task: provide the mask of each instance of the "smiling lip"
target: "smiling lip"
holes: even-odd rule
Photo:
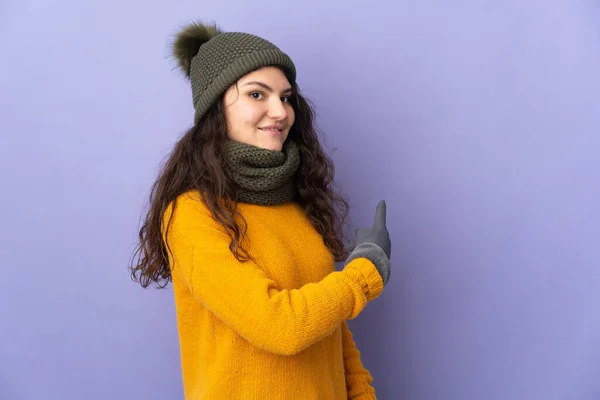
[[[276,134],[281,134],[283,130],[283,126],[281,125],[269,125],[258,129]]]

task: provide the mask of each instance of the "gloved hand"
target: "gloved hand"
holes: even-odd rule
[[[386,225],[386,204],[384,200],[380,200],[376,210],[373,227],[369,228],[360,228],[356,230],[356,239],[349,249],[351,252],[346,261],[346,265],[353,260],[361,257],[369,259],[375,265],[383,280],[384,285],[388,282],[391,270],[391,265],[390,261],[391,255],[391,242]]]

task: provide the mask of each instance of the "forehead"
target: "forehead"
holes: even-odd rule
[[[239,81],[239,83],[243,84],[247,82],[256,81],[260,81],[265,83],[269,83],[275,85],[286,86],[290,86],[288,79],[280,68],[273,66],[264,67],[257,70],[253,71],[242,77]]]

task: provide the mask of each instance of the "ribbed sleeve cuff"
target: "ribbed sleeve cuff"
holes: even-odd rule
[[[362,310],[367,303],[375,299],[382,293],[384,285],[381,276],[372,262],[365,258],[357,258],[347,264],[343,271],[360,287],[363,295],[364,301],[356,301],[354,309],[351,316],[351,319],[356,317]]]

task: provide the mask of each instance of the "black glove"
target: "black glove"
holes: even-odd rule
[[[391,259],[391,243],[389,235],[386,225],[386,203],[382,199],[377,206],[373,227],[369,228],[360,228],[356,230],[356,239],[349,249],[351,252],[346,261],[346,265],[351,261],[357,258],[363,257],[368,259],[375,265],[383,280],[385,285],[389,279],[391,268],[390,257]]]

